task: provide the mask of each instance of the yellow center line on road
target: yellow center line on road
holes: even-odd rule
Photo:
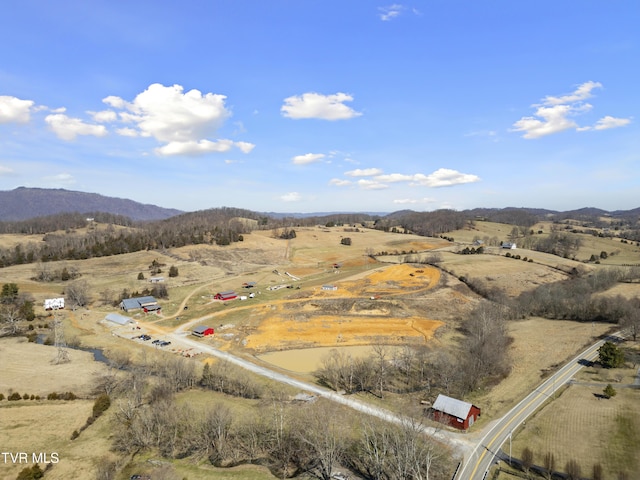
[[[486,445],[482,453],[478,459],[469,479],[473,479],[484,457],[488,451],[488,447],[511,425],[522,412],[530,407],[532,403],[538,400],[541,395],[546,395],[546,391],[550,388],[554,387],[554,394],[555,392],[555,382],[538,392],[538,395],[534,396],[531,401],[521,408],[518,412],[511,416],[511,418],[491,439]],[[582,366],[576,363],[558,378],[558,380],[562,381],[564,377],[572,377]],[[588,356],[593,354],[594,346],[581,354],[581,355]]]

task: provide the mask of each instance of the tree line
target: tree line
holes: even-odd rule
[[[207,211],[183,215],[162,221],[139,224],[125,228],[115,228],[116,224],[110,223],[106,229],[89,229],[86,234],[79,234],[69,230],[62,233],[46,233],[43,238],[43,243],[35,243],[19,244],[12,248],[0,249],[0,268],[13,265],[64,260],[77,260],[150,250],[165,249],[197,244],[209,244],[226,245],[243,240],[243,234],[249,233],[252,227],[250,223],[238,220],[236,214],[247,214],[245,210],[233,209],[216,209]],[[82,224],[86,227],[86,218]]]
[[[135,223],[129,218],[125,216],[115,214],[100,212],[96,212],[80,213],[74,212],[72,213],[63,213],[52,215],[39,217],[35,217],[29,220],[0,222],[0,233],[19,234],[31,235],[42,234],[58,231],[69,231],[87,226],[87,218],[92,218],[96,223],[109,224],[130,227]]]

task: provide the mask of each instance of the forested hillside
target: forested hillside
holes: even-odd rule
[[[93,193],[89,193],[59,189],[49,189],[20,187],[10,191],[0,191],[0,221],[4,222],[25,220],[37,217],[49,216],[64,213],[108,212],[116,215],[125,216],[135,220],[159,220],[183,213],[179,210],[164,208],[153,205],[139,203],[128,199],[109,197]]]

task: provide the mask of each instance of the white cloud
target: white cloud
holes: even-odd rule
[[[78,136],[93,136],[102,137],[107,135],[107,131],[104,125],[98,125],[86,123],[78,118],[73,118],[61,113],[57,113],[45,116],[45,121],[56,135],[61,139],[69,141],[73,140]]]
[[[76,183],[76,181],[73,175],[66,173],[62,173],[56,175],[45,177],[45,180],[50,183],[56,185],[72,185]]]
[[[451,169],[441,168],[428,175],[420,174],[415,174],[413,180],[417,185],[435,188],[443,187],[476,182],[480,181],[480,177],[472,174],[465,174]]]
[[[631,119],[625,118],[617,118],[610,116],[606,116],[601,119],[594,125],[593,129],[598,130],[604,130],[612,128],[616,128],[628,125],[631,121]]]
[[[598,82],[588,81],[578,86],[575,91],[569,94],[558,97],[550,96],[546,96],[543,100],[543,105],[563,105],[573,103],[577,103],[592,97],[592,90],[596,88],[602,88],[602,84]]]
[[[334,178],[329,181],[329,184],[332,185],[340,187],[345,186],[351,185],[352,183],[351,181],[347,180]]]
[[[567,105],[556,105],[552,107],[539,107],[534,115],[540,118],[530,117],[524,117],[513,124],[513,131],[518,131],[525,132],[522,138],[533,139],[552,134],[561,132],[568,129],[578,128],[577,123],[566,117],[572,113],[572,107]]]
[[[30,119],[30,113],[33,106],[34,102],[30,100],[24,100],[11,96],[0,96],[0,124],[13,123],[27,123]]]
[[[245,153],[248,153],[254,146],[245,142],[234,142],[230,140],[223,139],[216,141],[212,141],[204,139],[199,141],[171,142],[154,150],[159,155],[163,156],[182,155],[193,156],[208,153],[220,153],[229,151],[234,146],[238,148]]]
[[[11,175],[14,173],[14,170],[8,167],[7,167],[0,165],[0,176]]]
[[[579,126],[571,117],[586,113],[592,109],[592,105],[583,102],[593,96],[592,91],[597,88],[602,88],[602,83],[589,81],[578,86],[574,92],[560,96],[545,96],[541,104],[532,105],[536,110],[534,116],[524,117],[514,123],[511,131],[524,132],[523,138],[534,139],[572,129],[578,131],[601,130],[620,127],[628,124],[632,120],[606,116],[601,119],[593,126]]]
[[[155,149],[156,153],[163,156],[180,155],[185,155],[189,156],[198,155],[206,153],[220,153],[229,151],[233,147],[233,142],[229,140],[221,140],[214,142],[207,140],[202,140],[198,141],[177,141],[171,142],[161,147]]]
[[[357,169],[345,172],[345,175],[352,177],[371,176],[379,175],[382,174],[382,170],[381,170],[377,168],[369,168],[367,169]]]
[[[410,181],[415,179],[415,175],[410,175],[402,174],[394,173],[396,174],[377,175],[374,179],[387,183],[394,183],[404,181]]]
[[[247,154],[251,152],[255,147],[255,144],[254,144],[247,142],[241,141],[237,141],[239,142],[234,142],[234,145],[244,153]]]
[[[372,180],[363,179],[359,179],[357,183],[360,187],[366,190],[377,190],[386,189],[389,187],[386,184]]]
[[[345,172],[345,175],[351,177],[372,177],[368,179],[361,179],[357,181],[357,185],[364,189],[371,190],[388,188],[388,184],[406,182],[411,186],[424,186],[432,188],[436,188],[456,185],[476,182],[480,181],[480,177],[472,174],[466,174],[451,169],[441,168],[428,175],[420,173],[412,174],[403,174],[399,173],[383,174],[381,169],[374,168],[367,169],[358,169]],[[332,179],[329,184],[339,186],[349,185],[353,182],[346,180]]]
[[[405,8],[402,4],[394,4],[392,5],[381,7],[377,7],[380,12],[379,17],[382,21],[389,21],[399,16]]]
[[[118,119],[116,112],[109,110],[105,110],[97,112],[87,112],[92,116],[93,120],[99,123],[110,123],[114,122]]]
[[[325,158],[325,154],[320,154],[306,153],[308,154],[299,155],[292,158],[292,163],[298,165],[304,165],[318,162]]]
[[[424,204],[435,203],[436,201],[437,200],[431,198],[425,197],[426,198],[418,199],[399,199],[393,200],[394,205],[395,204]]]
[[[209,93],[203,95],[200,91],[193,89],[183,94],[183,87],[179,85],[168,87],[157,83],[151,85],[130,103],[116,97],[107,97],[102,101],[116,108],[125,109],[130,115],[126,119],[135,121],[143,136],[151,136],[164,143],[175,142],[187,142],[205,138],[209,135],[214,134],[230,115],[224,104],[226,96]]]
[[[312,118],[328,120],[341,120],[353,118],[362,115],[343,103],[353,101],[353,96],[340,92],[333,95],[324,95],[311,92],[296,96],[289,97],[284,100],[285,104],[281,108],[281,112],[283,116],[295,119],[308,119]]]
[[[126,108],[127,104],[122,98],[115,96],[106,96],[102,101],[106,104],[112,106],[113,108],[122,109]]]
[[[244,153],[248,153],[256,146],[247,142],[235,142],[225,139],[209,140],[215,136],[217,131],[232,114],[225,106],[226,95],[208,93],[204,94],[195,89],[185,92],[181,85],[165,86],[157,83],[151,85],[130,103],[117,96],[104,97],[103,102],[115,109],[120,110],[119,117],[122,122],[135,126],[117,130],[120,135],[132,136],[151,137],[164,144],[155,150],[158,155],[197,155],[215,152],[225,152],[234,146]]]
[[[115,130],[118,135],[129,137],[137,137],[139,136],[139,132],[133,128],[125,127],[126,128],[122,128]]]
[[[291,192],[281,196],[280,199],[286,202],[296,202],[300,201],[302,197],[301,196],[298,192]]]

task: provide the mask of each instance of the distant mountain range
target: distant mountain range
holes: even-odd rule
[[[50,189],[19,187],[10,191],[0,191],[0,221],[18,221],[64,213],[86,213],[101,212],[125,216],[136,221],[161,220],[185,213],[176,209],[169,209],[147,204],[142,204],[131,200],[104,196],[99,194],[65,190],[66,189]]]
[[[98,194],[60,189],[52,189],[19,187],[9,191],[0,191],[0,222],[22,221],[37,217],[42,217],[64,213],[75,213],[88,214],[100,212],[124,216],[136,221],[146,221],[161,220],[184,214],[181,210],[165,208],[121,198],[109,197]],[[585,208],[569,211],[557,211],[544,209],[507,207],[508,208],[477,208],[464,211],[471,218],[485,217],[492,220],[504,223],[525,224],[523,215],[538,219],[549,218],[556,220],[570,219],[586,221],[605,216],[636,221],[640,216],[640,208],[610,212],[596,208]],[[291,213],[262,212],[259,214],[274,218],[320,218],[334,215],[357,214],[389,219],[397,219],[416,213],[410,210],[404,210],[391,213],[377,212],[337,212]],[[519,221],[514,222],[514,215]]]

